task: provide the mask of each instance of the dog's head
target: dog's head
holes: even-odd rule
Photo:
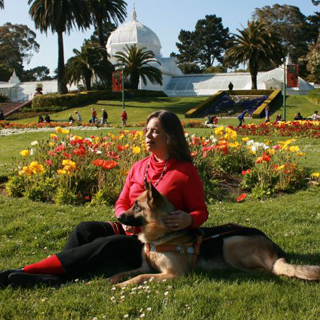
[[[129,226],[142,227],[142,232],[141,234],[143,242],[148,242],[156,240],[162,237],[171,231],[165,226],[162,220],[165,216],[169,215],[174,209],[173,205],[160,193],[156,190],[152,184],[145,181],[145,190],[137,199],[131,208],[127,211],[121,214],[118,218],[119,221],[124,224]]]

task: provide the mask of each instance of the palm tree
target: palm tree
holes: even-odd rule
[[[81,48],[81,51],[74,49],[73,51],[75,56],[70,58],[67,62],[66,67],[66,79],[69,84],[74,83],[78,84],[82,80],[86,86],[86,90],[91,90],[92,81],[94,77],[98,78],[101,82],[106,83],[108,78],[111,74],[113,68],[112,64],[108,60],[107,54],[106,50],[97,43],[86,40]]]
[[[4,9],[4,0],[0,0],[0,9]]]
[[[138,89],[139,82],[140,76],[145,86],[147,83],[147,79],[153,84],[158,84],[162,85],[162,72],[157,68],[149,65],[149,63],[154,62],[160,64],[155,58],[155,56],[153,52],[149,50],[145,50],[145,47],[138,49],[136,45],[130,46],[126,45],[126,49],[122,52],[116,52],[115,57],[119,63],[125,66],[124,72],[126,76],[130,76],[130,87],[133,89]]]
[[[88,3],[92,14],[92,18],[96,28],[100,45],[105,47],[105,42],[103,28],[103,22],[107,23],[114,22],[116,25],[118,21],[121,23],[124,21],[127,14],[126,8],[127,4],[124,0],[89,0]]]
[[[233,64],[248,63],[252,82],[252,89],[257,89],[257,76],[260,66],[273,64],[279,65],[284,56],[284,52],[280,36],[274,29],[268,28],[266,24],[257,21],[253,21],[247,23],[247,28],[241,30],[237,29],[240,35],[234,35],[233,46],[226,51],[224,59],[224,62],[226,66]]]
[[[66,31],[70,32],[75,26],[81,29],[89,28],[91,21],[90,12],[86,0],[28,0],[28,4],[31,5],[29,13],[34,21],[36,28],[45,33],[50,29],[54,33],[56,32],[58,36],[58,74],[57,78],[58,82],[58,93],[67,93],[65,77],[63,34]]]

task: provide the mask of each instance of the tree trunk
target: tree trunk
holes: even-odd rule
[[[251,89],[257,89],[257,76],[258,72],[254,70],[252,70],[250,71],[251,75],[252,84]]]
[[[63,32],[57,32],[58,34],[58,72],[57,76],[58,86],[58,91],[60,94],[64,94],[68,92],[66,84],[65,75],[64,55],[63,36]]]
[[[89,91],[91,90],[91,84],[92,74],[88,75],[86,75],[84,81],[85,79],[86,90]]]
[[[130,75],[130,79],[131,89],[135,89],[137,90],[139,85],[139,81],[140,79],[139,74],[138,72],[134,72]]]
[[[97,19],[97,23],[96,28],[97,28],[97,32],[99,43],[102,47],[105,47],[105,44],[103,30],[103,26],[102,19]]]

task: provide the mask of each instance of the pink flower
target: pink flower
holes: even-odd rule
[[[53,164],[52,160],[46,160],[46,164],[49,166],[51,166]]]

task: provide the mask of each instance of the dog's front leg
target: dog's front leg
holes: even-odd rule
[[[114,284],[118,283],[124,278],[126,278],[132,276],[136,276],[138,274],[145,272],[145,270],[144,269],[140,267],[140,268],[133,270],[119,273],[107,279],[110,283]]]
[[[115,286],[119,287],[123,287],[128,285],[137,284],[142,284],[146,281],[154,280],[158,282],[160,282],[164,280],[171,279],[178,277],[180,275],[173,273],[160,273],[155,274],[141,274],[135,277],[124,282],[120,283]]]

